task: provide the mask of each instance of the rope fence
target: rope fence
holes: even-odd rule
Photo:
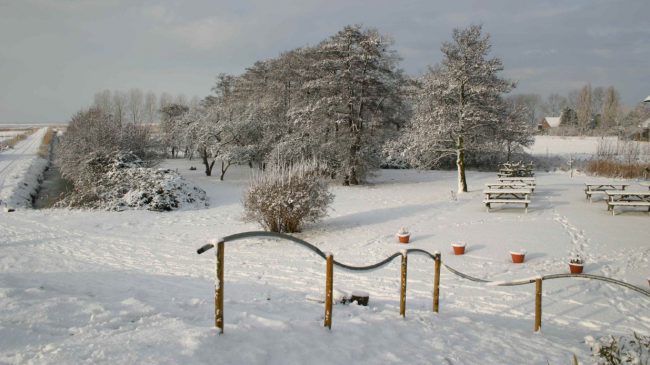
[[[401,256],[400,309],[400,315],[404,318],[406,306],[407,258],[409,254],[418,254],[429,258],[434,261],[433,311],[437,313],[439,309],[439,295],[440,269],[443,265],[448,271],[457,276],[464,279],[493,286],[518,286],[536,283],[535,298],[536,296],[534,330],[539,331],[541,327],[541,315],[542,281],[567,278],[577,278],[603,281],[621,286],[639,293],[650,299],[650,291],[626,282],[603,276],[588,274],[554,274],[505,282],[478,278],[461,272],[442,262],[440,252],[431,253],[422,249],[406,249],[391,255],[377,263],[365,266],[353,266],[336,261],[331,253],[325,253],[313,244],[290,235],[280,233],[260,231],[249,231],[226,236],[213,241],[199,248],[196,253],[201,254],[216,247],[215,274],[215,327],[219,328],[221,334],[224,330],[223,315],[224,277],[224,243],[251,238],[271,238],[291,241],[311,251],[326,261],[326,282],[324,326],[331,329],[333,288],[333,267],[335,266],[343,270],[353,272],[360,272],[373,271],[381,268]]]

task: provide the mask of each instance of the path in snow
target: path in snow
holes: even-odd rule
[[[40,145],[44,136],[48,128],[41,128],[26,139],[20,142],[12,149],[0,152],[0,202],[13,205],[14,195],[19,187],[18,185],[24,182],[23,179],[32,162],[37,156]]]

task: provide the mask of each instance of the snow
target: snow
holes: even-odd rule
[[[325,261],[310,251],[284,240],[250,239],[225,243],[225,333],[220,336],[214,326],[214,255],[196,255],[196,249],[214,238],[260,228],[255,224],[242,222],[242,196],[250,178],[249,168],[234,168],[223,182],[188,168],[195,161],[169,160],[162,167],[179,170],[187,179],[208,192],[210,208],[160,213],[145,210],[120,212],[54,209],[0,213],[0,363],[71,364],[75,363],[360,364],[408,363],[497,364],[509,363],[552,364],[569,363],[574,353],[582,363],[590,363],[591,351],[584,338],[608,335],[650,334],[650,299],[637,293],[605,282],[572,278],[544,281],[542,331],[533,333],[535,286],[499,287],[464,280],[443,269],[441,273],[440,313],[432,313],[433,261],[418,254],[409,258],[406,318],[399,317],[400,259],[367,274],[334,269],[334,288],[341,293],[364,291],[370,295],[369,306],[335,304],[331,331],[323,327],[325,274]],[[405,226],[414,234],[408,247],[442,252],[442,262],[468,275],[501,282],[568,272],[568,259],[578,253],[585,261],[585,273],[608,276],[648,289],[650,270],[650,212],[630,209],[611,217],[602,201],[585,201],[584,181],[609,181],[601,178],[537,172],[537,185],[528,214],[515,207],[498,207],[488,214],[481,203],[483,185],[496,179],[496,173],[468,171],[469,192],[451,201],[448,194],[456,184],[455,171],[381,170],[367,186],[331,187],[335,196],[329,216],[319,223],[307,225],[299,237],[336,256],[337,261],[352,265],[372,264],[404,248],[394,237],[397,228]],[[508,252],[515,247],[528,251],[524,264],[512,264]],[[454,256],[449,243],[464,241],[472,249],[463,256]]]
[[[39,180],[49,161],[38,156],[38,151],[44,136],[48,128],[41,128],[26,139],[20,142],[12,149],[0,152],[0,206],[16,208],[17,207],[31,207],[32,203],[32,196],[38,188],[39,184]]]

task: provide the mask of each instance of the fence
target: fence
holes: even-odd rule
[[[400,316],[405,317],[406,305],[407,259],[409,254],[419,254],[431,258],[434,262],[433,298],[432,309],[435,313],[439,311],[439,295],[440,271],[442,266],[452,273],[464,279],[496,286],[513,286],[526,285],[535,283],[535,312],[534,331],[539,331],[541,327],[542,309],[542,281],[547,280],[566,278],[579,278],[603,281],[621,286],[639,293],[650,299],[650,291],[619,280],[601,276],[588,274],[555,274],[508,282],[500,282],[477,278],[463,273],[443,263],[439,252],[431,253],[421,249],[406,249],[394,254],[379,262],[366,266],[352,266],[336,261],[331,253],[325,253],[311,243],[289,235],[278,233],[259,231],[252,231],[230,235],[216,240],[199,248],[196,253],[201,254],[216,247],[215,282],[215,325],[223,334],[224,330],[223,316],[224,308],[223,304],[224,292],[224,243],[228,242],[257,237],[274,238],[291,241],[304,247],[326,260],[325,311],[324,326],[331,329],[332,315],[333,285],[333,267],[336,266],[344,270],[355,272],[372,271],[380,268],[390,263],[397,257],[401,257]]]

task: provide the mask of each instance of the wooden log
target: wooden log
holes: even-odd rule
[[[223,316],[224,282],[224,242],[220,240],[217,244],[216,257],[215,300],[215,326],[220,329],[221,335],[224,331]]]
[[[367,306],[369,302],[369,294],[365,292],[361,291],[352,291],[350,299],[350,303],[354,302],[356,301],[358,305]]]
[[[402,254],[401,267],[401,279],[400,302],[400,315],[405,318],[406,296],[407,274],[407,252],[403,250]]]
[[[325,309],[324,326],[331,330],[332,313],[333,291],[333,255],[328,253],[326,264],[326,278]]]
[[[535,308],[535,318],[534,331],[537,332],[541,329],[542,304],[542,278],[535,278],[536,290],[535,295],[536,293]]]
[[[437,313],[439,312],[439,287],[440,281],[441,259],[441,253],[436,251],[435,256],[435,272],[434,279],[433,302],[433,311]]]

